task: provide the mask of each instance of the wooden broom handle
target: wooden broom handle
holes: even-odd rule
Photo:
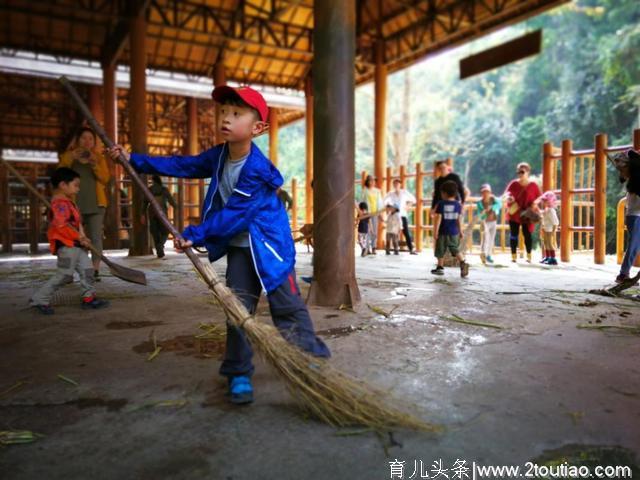
[[[181,234],[175,226],[171,223],[148,187],[124,156],[122,153],[118,157],[118,161],[141,190],[153,209],[157,219],[159,219],[165,228],[177,239],[184,240]],[[115,145],[95,118],[77,91],[66,77],[62,76],[59,80],[69,93],[94,131],[100,138],[107,148],[111,148]],[[221,281],[217,278],[212,278],[211,271],[206,269],[197,255],[192,248],[184,248],[184,252],[205,281],[212,288]]]

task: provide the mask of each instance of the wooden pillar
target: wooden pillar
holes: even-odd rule
[[[354,223],[354,201],[355,119],[354,102],[355,72],[353,67],[355,59],[355,0],[314,0],[314,27],[313,34],[314,56],[312,62],[315,122],[323,127],[314,132],[314,157],[323,160],[314,164],[314,280],[311,286],[309,300],[312,304],[332,306],[356,304],[361,299],[355,276]]]
[[[224,86],[227,83],[223,52],[221,52],[213,68],[213,81],[214,87]],[[215,106],[215,114],[214,118],[215,126],[215,143],[217,144],[224,143],[220,129],[221,125],[220,120],[220,111],[221,107],[216,101]],[[204,201],[205,193],[205,188],[204,179],[197,180],[198,194],[198,200],[196,208],[197,215],[195,216],[200,217],[201,202]]]
[[[213,70],[213,81],[214,87],[226,85],[226,76],[223,58],[222,53],[214,65]],[[220,116],[220,106],[216,101],[215,108],[215,144],[223,143],[223,141],[220,130],[220,124],[219,120]]]
[[[198,123],[197,100],[193,97],[188,97],[186,103],[187,124],[186,133],[187,137],[184,146],[184,153],[187,155],[198,155]],[[200,194],[200,180],[190,180],[187,191],[182,194],[187,197],[189,202],[192,206],[187,209],[186,217],[199,218],[200,204],[202,198]]]
[[[546,142],[543,146],[543,166],[542,187],[543,193],[550,190],[553,190],[553,178],[552,174],[553,162],[552,155],[553,151],[553,147],[551,142]]]
[[[99,123],[103,123],[104,119],[103,112],[103,104],[101,101],[101,96],[100,87],[97,85],[89,85],[88,90],[88,104],[89,108],[96,119]],[[100,142],[99,137],[96,141]]]
[[[382,178],[387,168],[386,145],[386,108],[387,86],[387,69],[384,56],[384,41],[378,40],[375,45],[374,98],[375,103],[374,124],[374,174],[378,188],[383,188]]]
[[[291,225],[292,231],[298,231],[298,214],[297,185],[297,179],[293,178],[291,181],[291,195],[292,199],[291,216],[291,221],[292,221]]]
[[[422,248],[422,242],[423,204],[423,178],[422,165],[419,161],[416,165],[416,179],[415,183],[416,189],[415,198],[416,196],[415,218],[414,222],[415,226],[415,248],[417,252],[421,252]]]
[[[607,138],[607,134],[599,134],[595,136],[595,165],[594,226],[594,262],[597,264],[604,264],[606,253],[606,210],[607,170],[607,160],[606,156]]]
[[[38,198],[29,190],[29,238],[30,246],[29,250],[31,254],[38,254],[39,232],[39,227],[40,207]],[[29,180],[33,187],[37,189],[37,165],[31,164]]]
[[[571,156],[572,144],[571,140],[562,140],[561,186],[561,215],[560,224],[561,228],[560,243],[561,262],[570,262],[572,242],[572,235],[571,231],[572,223],[572,197],[570,193],[573,183],[573,160]]]
[[[119,248],[119,229],[121,225],[119,202],[120,204],[119,181],[122,175],[120,166],[106,156],[111,179],[107,187],[107,194],[108,200],[107,209],[105,213],[105,234],[104,249],[110,249]],[[117,102],[116,71],[115,62],[111,65],[107,66],[103,66],[103,107],[104,127],[108,137],[117,144]]]
[[[279,129],[278,120],[278,109],[272,107],[269,110],[269,158],[276,167],[278,164],[278,133]]]
[[[406,188],[406,179],[407,175],[406,170],[406,166],[402,164],[399,168],[399,178],[401,182],[401,188],[404,189]],[[390,189],[394,187],[392,182]]]
[[[0,163],[0,231],[2,246],[2,253],[10,253],[12,250],[11,225],[10,212],[10,190],[8,170],[4,163]]]
[[[305,126],[305,173],[305,223],[309,224],[313,223],[313,187],[312,189],[313,173],[314,143],[314,110],[313,91],[312,76],[307,76],[305,83],[305,105],[306,109],[305,118],[306,125]]]
[[[131,145],[132,151],[136,153],[147,153],[146,78],[145,72],[146,66],[146,21],[143,11],[131,20],[129,37],[130,43],[130,80],[129,103],[129,118]],[[132,256],[146,255],[151,253],[148,230],[147,226],[141,223],[141,217],[143,213],[143,195],[139,188],[133,182],[132,187],[132,224],[129,253]],[[142,175],[143,181],[146,182],[146,175]]]

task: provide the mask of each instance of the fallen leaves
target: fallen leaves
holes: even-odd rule
[[[0,431],[0,446],[5,446],[10,445],[31,443],[35,441],[39,438],[45,437],[44,435],[36,433],[26,430],[7,430],[3,431]]]

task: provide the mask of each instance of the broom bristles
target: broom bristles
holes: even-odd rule
[[[387,393],[352,378],[330,366],[326,360],[314,357],[286,341],[275,327],[255,320],[251,320],[245,323],[245,330],[252,344],[256,346],[264,359],[279,372],[286,383],[287,388],[303,409],[319,419],[335,427],[342,427],[359,425],[378,430],[386,430],[400,428],[432,432],[442,431],[441,427],[425,422],[410,414],[389,406],[384,400],[390,401],[391,397]]]
[[[359,425],[379,431],[401,428],[430,432],[438,432],[443,430],[441,426],[428,423],[389,405],[392,400],[390,395],[363,382],[352,378],[330,366],[327,361],[312,356],[285,340],[275,327],[261,322],[249,314],[236,295],[217,279],[217,275],[210,264],[205,264],[204,272],[209,278],[204,279],[229,318],[236,326],[243,328],[252,344],[269,364],[274,367],[285,381],[287,388],[303,409],[322,421],[336,427],[342,427]],[[397,399],[393,399],[393,403],[400,403]]]

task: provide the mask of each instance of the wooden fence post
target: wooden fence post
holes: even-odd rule
[[[604,264],[606,253],[606,201],[607,179],[607,161],[606,157],[607,139],[607,134],[599,134],[595,136],[595,188],[594,201],[595,205],[594,220],[594,260],[595,264]]]
[[[571,226],[572,228],[572,197],[571,193],[573,176],[573,160],[571,156],[572,146],[572,141],[568,139],[562,140],[561,186],[561,217],[560,221],[561,227],[561,238],[560,245],[561,261],[565,262],[569,262],[571,257],[572,237]]]
[[[298,209],[297,186],[297,179],[292,177],[291,184],[291,195],[293,200],[291,209],[292,221],[292,231],[298,231]]]
[[[29,192],[29,236],[30,246],[29,250],[31,254],[38,254],[39,232],[39,218],[40,214],[39,209],[39,200],[33,193]],[[37,165],[31,164],[30,181],[33,185],[33,187],[37,189]]]
[[[553,176],[552,171],[553,161],[552,157],[553,151],[553,146],[551,142],[546,142],[543,146],[543,171],[542,184],[543,193],[550,190],[553,190]]]
[[[384,179],[384,182],[380,181],[381,187],[382,190],[382,185],[386,186],[385,187],[383,191],[383,195],[390,191],[392,187],[393,171],[392,167],[387,167],[386,170],[386,175]]]
[[[421,252],[422,248],[422,243],[423,233],[422,229],[423,217],[423,177],[422,166],[419,161],[416,165],[416,179],[415,183],[416,193],[415,191],[416,204],[414,216],[415,232],[415,248],[417,252]]]

